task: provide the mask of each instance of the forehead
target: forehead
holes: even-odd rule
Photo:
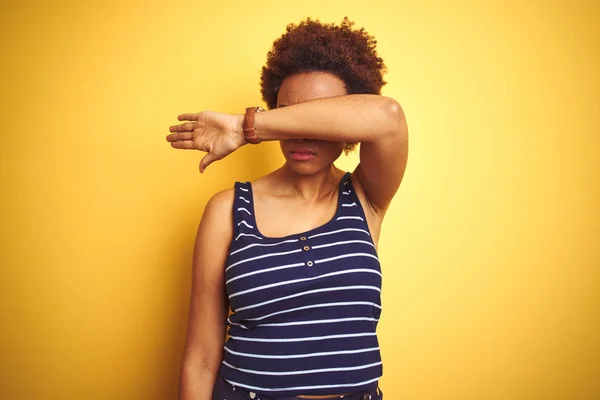
[[[325,72],[307,72],[290,75],[283,79],[280,89],[278,93],[277,102],[278,107],[323,98],[343,95],[347,94],[343,81],[335,75]]]

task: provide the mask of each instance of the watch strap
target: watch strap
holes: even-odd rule
[[[250,107],[246,108],[246,111],[243,123],[243,129],[246,141],[252,144],[258,144],[262,142],[256,135],[255,120],[255,113],[260,112],[266,111],[263,108],[255,106],[256,107]]]

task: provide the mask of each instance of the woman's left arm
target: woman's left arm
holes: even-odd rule
[[[293,139],[316,139],[350,143],[361,142],[360,163],[354,174],[358,179],[374,212],[382,216],[389,205],[400,184],[406,167],[408,146],[407,126],[403,110],[396,100],[378,95],[346,95],[303,102],[255,114],[256,136],[263,141]],[[191,121],[170,127],[171,134],[166,137],[173,147],[184,149],[198,149],[208,153],[201,162],[200,171],[203,172],[210,163],[223,158],[246,143],[242,127],[244,116],[210,112],[179,115],[179,121]]]
[[[347,95],[314,100],[276,109],[255,115],[256,136],[262,140],[275,140],[301,138],[328,140],[351,143],[360,142],[360,163],[354,173],[363,189],[373,211],[381,215],[385,212],[398,188],[403,177],[407,162],[408,146],[408,135],[405,115],[399,103],[391,98],[378,95]]]

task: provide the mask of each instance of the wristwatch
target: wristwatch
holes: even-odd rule
[[[246,108],[246,111],[243,123],[243,129],[245,136],[246,141],[252,144],[258,144],[262,141],[256,136],[255,119],[255,113],[262,112],[266,111],[263,108],[256,106],[254,107],[250,107]]]

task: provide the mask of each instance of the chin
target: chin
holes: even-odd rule
[[[312,175],[330,167],[332,164],[324,165],[322,163],[308,162],[300,162],[293,160],[287,160],[286,164],[289,168],[291,170],[295,173],[301,175]]]

